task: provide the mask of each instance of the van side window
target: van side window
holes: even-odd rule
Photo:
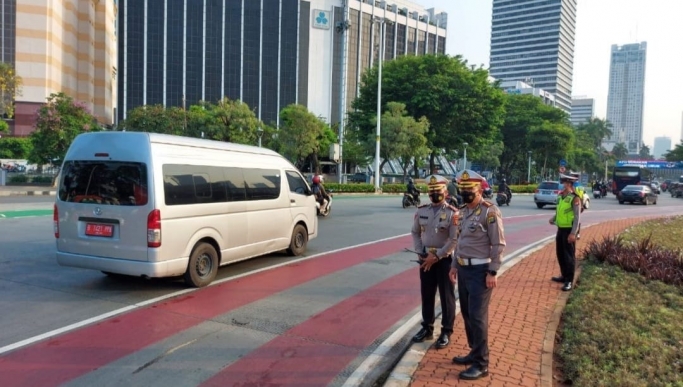
[[[244,169],[243,172],[246,185],[247,200],[271,200],[279,198],[281,189],[281,176],[279,170],[249,169]]]
[[[141,206],[148,204],[148,193],[147,168],[145,164],[132,162],[108,161],[67,161],[64,165],[58,193],[59,199],[64,202],[87,203],[106,205]]]
[[[305,181],[298,172],[291,171],[286,171],[286,174],[290,191],[294,193],[300,194],[304,194],[308,191],[308,187]]]
[[[206,203],[214,203],[251,200],[273,200],[280,197],[281,185],[281,175],[279,170],[248,169],[229,167],[165,164],[162,168],[164,179],[164,195],[166,205],[184,205]]]

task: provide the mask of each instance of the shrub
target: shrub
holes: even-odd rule
[[[9,182],[12,183],[27,183],[29,179],[27,178],[29,177],[24,174],[18,174],[20,175],[15,175],[10,177]]]
[[[32,184],[33,183],[40,184],[51,184],[53,180],[53,177],[47,176],[36,176],[31,179]]]
[[[648,279],[655,280],[678,286],[683,286],[683,262],[681,250],[670,250],[654,244],[651,235],[639,241],[628,243],[620,236],[609,236],[600,241],[591,242],[587,247],[586,252],[590,259],[619,266],[626,271],[640,274]]]
[[[534,184],[532,185],[511,185],[510,188],[513,193],[534,193],[534,192],[537,187],[538,186]],[[495,192],[495,187],[494,190]]]

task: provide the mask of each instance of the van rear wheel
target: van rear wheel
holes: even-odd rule
[[[208,243],[202,242],[197,244],[193,250],[188,263],[188,267],[184,275],[184,281],[189,285],[195,287],[204,287],[211,283],[216,277],[218,269],[218,255],[214,247]]]
[[[305,251],[307,246],[308,238],[308,234],[306,228],[300,224],[297,224],[294,228],[291,239],[290,243],[290,247],[287,249],[287,253],[292,256],[297,256],[302,255]]]

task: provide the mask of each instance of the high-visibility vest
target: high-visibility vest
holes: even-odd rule
[[[555,222],[558,227],[563,228],[571,228],[573,223],[574,217],[574,213],[572,203],[576,195],[570,194],[563,198],[560,194],[557,198],[556,215]]]

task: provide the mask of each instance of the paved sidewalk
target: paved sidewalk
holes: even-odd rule
[[[490,359],[489,376],[477,381],[458,380],[458,373],[468,367],[451,364],[453,356],[461,356],[469,353],[461,314],[458,313],[451,345],[443,350],[429,349],[418,365],[410,383],[411,387],[436,386],[531,386],[548,387],[553,385],[552,376],[552,350],[559,313],[569,294],[560,291],[561,285],[550,281],[551,277],[560,273],[555,253],[555,245],[553,241],[510,268],[499,278],[498,285],[493,294],[489,312],[489,333]],[[645,218],[612,221],[583,228],[578,246],[577,257],[583,258],[582,250],[590,241],[620,232]]]

